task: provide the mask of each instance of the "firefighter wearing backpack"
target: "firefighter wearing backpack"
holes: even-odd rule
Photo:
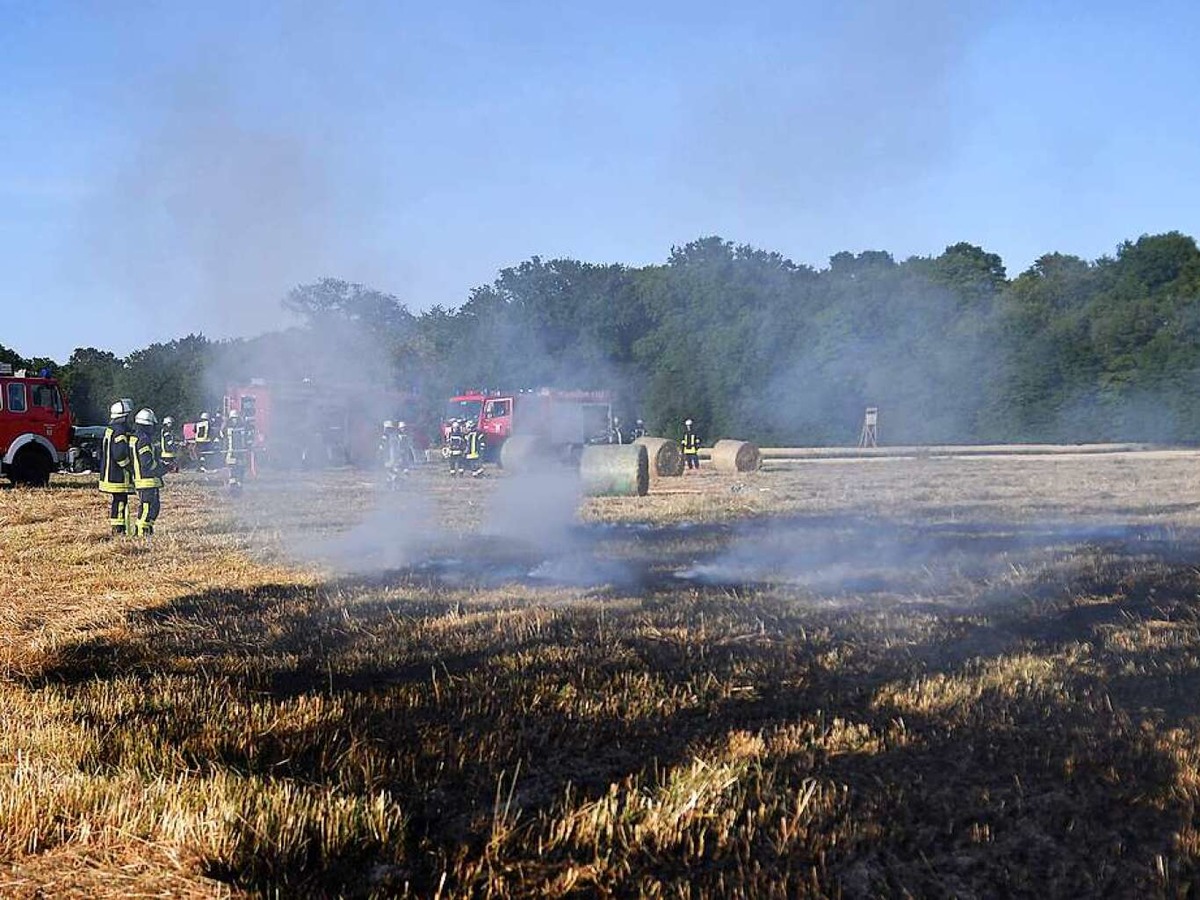
[[[122,399],[113,403],[110,408],[110,420],[103,437],[101,446],[99,490],[111,497],[109,522],[112,535],[125,535],[130,529],[128,496],[135,491],[132,473],[129,449],[129,427],[128,418],[132,410],[132,400]]]
[[[135,523],[138,536],[150,537],[153,533],[155,523],[160,511],[160,490],[163,485],[164,466],[156,450],[156,433],[157,419],[151,408],[140,409],[134,419],[135,427],[128,440],[133,483],[140,501],[140,511]]]

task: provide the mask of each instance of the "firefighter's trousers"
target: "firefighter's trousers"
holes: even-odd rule
[[[126,534],[131,524],[129,517],[129,493],[112,493],[111,495],[109,523],[113,534]]]
[[[143,536],[149,536],[153,534],[155,522],[160,512],[160,488],[145,488],[137,491],[140,502],[140,510],[135,524],[136,528],[136,534]]]

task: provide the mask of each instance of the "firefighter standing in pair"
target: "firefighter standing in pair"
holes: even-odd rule
[[[129,448],[129,427],[128,418],[132,410],[132,400],[122,399],[113,403],[110,408],[110,420],[103,437],[101,446],[99,490],[111,496],[109,521],[112,535],[125,535],[129,529],[129,495],[135,491],[131,470]]]
[[[699,470],[700,466],[699,454],[701,441],[699,436],[693,429],[693,420],[689,418],[685,422],[685,431],[681,443],[687,470]]]
[[[140,508],[136,523],[136,534],[147,538],[153,534],[155,522],[160,512],[160,490],[163,485],[164,466],[156,451],[155,430],[158,422],[154,413],[150,408],[144,408],[135,415],[135,429],[128,439],[129,450],[133,481],[140,503]]]

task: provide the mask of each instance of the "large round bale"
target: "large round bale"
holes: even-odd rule
[[[553,448],[548,441],[537,435],[515,435],[506,439],[499,449],[499,463],[501,467],[515,473],[525,472],[543,469],[553,458]]]
[[[652,475],[660,477],[673,477],[682,475],[684,470],[684,461],[680,446],[677,441],[658,437],[645,437],[636,439],[633,443],[634,446],[642,446],[646,448],[650,464],[650,471]]]
[[[711,460],[714,467],[718,472],[727,473],[741,473],[754,471],[760,468],[761,456],[758,447],[752,443],[738,440],[719,440],[713,447],[711,453]]]
[[[590,496],[645,496],[649,488],[649,459],[646,447],[638,444],[625,445],[593,445],[584,447],[580,462],[580,472],[584,493]]]

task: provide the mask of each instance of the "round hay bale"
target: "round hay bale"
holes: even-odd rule
[[[499,463],[502,468],[517,473],[544,468],[553,458],[553,449],[545,439],[537,435],[515,435],[506,439],[499,449]]]
[[[649,458],[651,475],[659,477],[673,477],[682,475],[684,470],[684,462],[682,453],[679,443],[673,440],[656,437],[645,437],[634,440],[633,446],[645,446]]]
[[[645,496],[649,488],[649,459],[645,445],[630,444],[626,445],[592,445],[584,448],[580,461],[580,472],[584,493],[590,496]]]
[[[712,447],[711,458],[714,467],[718,472],[727,473],[741,473],[754,471],[760,468],[761,462],[760,450],[753,443],[736,440],[720,440]]]

